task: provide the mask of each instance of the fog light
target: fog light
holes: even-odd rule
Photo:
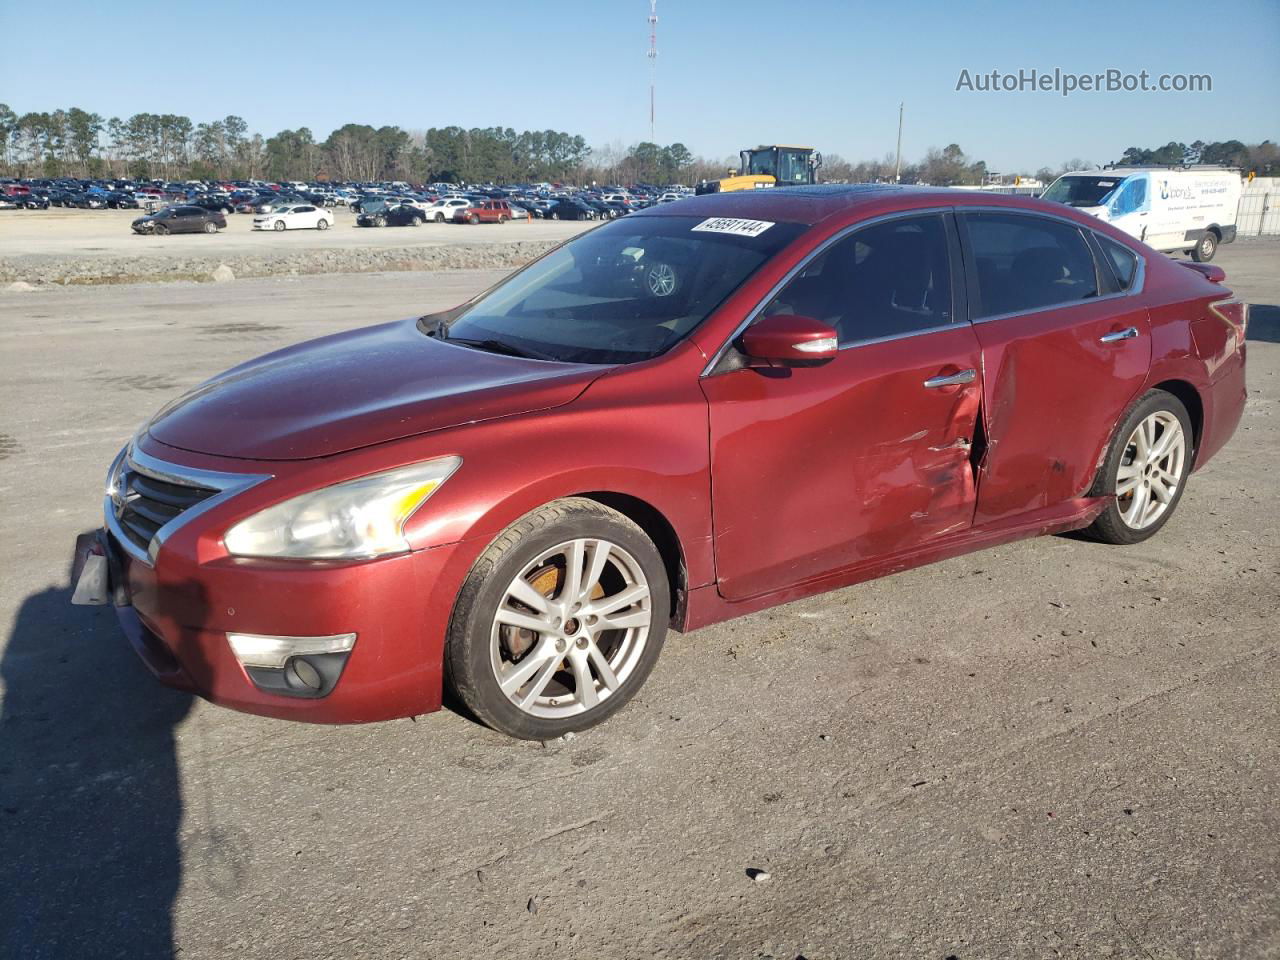
[[[346,653],[353,649],[356,639],[356,633],[314,637],[293,637],[228,633],[228,641],[241,665],[274,669],[282,669],[291,657],[331,653]]]
[[[356,641],[356,633],[321,637],[298,637],[228,634],[228,642],[252,683],[261,691],[282,696],[305,698],[321,698],[329,695],[338,683]]]
[[[294,683],[313,691],[317,691],[321,689],[323,682],[320,674],[315,667],[306,658],[294,657],[288,663],[286,673],[289,680]]]

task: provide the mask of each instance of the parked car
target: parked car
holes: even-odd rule
[[[173,233],[184,233],[201,232],[213,234],[226,226],[225,216],[219,212],[206,210],[201,207],[186,205],[164,207],[155,213],[135,219],[132,223],[134,233],[162,235]]]
[[[24,195],[16,195],[9,199],[19,208],[30,209],[46,209],[50,206],[50,202],[47,196],[42,196],[34,192]]]
[[[252,230],[269,230],[282,231],[288,229],[310,229],[327,230],[333,223],[333,214],[312,204],[289,205],[289,204],[275,206],[270,212],[255,217],[252,224]]]
[[[229,197],[217,196],[201,196],[190,201],[191,205],[200,207],[204,209],[228,214],[236,212],[236,206]]]
[[[457,210],[469,207],[473,201],[458,197],[444,197],[430,204],[425,211],[427,219],[441,224],[447,220],[453,220]]]
[[[366,204],[356,219],[356,225],[363,227],[403,226],[416,226],[426,221],[426,214],[420,209],[406,205],[394,205],[383,202],[376,204]]]
[[[558,198],[549,205],[544,214],[545,219],[556,220],[592,220],[597,218],[596,211],[584,203],[572,198]]]
[[[70,193],[64,198],[63,206],[85,209],[106,209],[108,205],[107,193],[95,193],[83,192],[81,193]]]
[[[261,194],[235,205],[237,213],[265,214],[270,212],[277,207],[284,205],[306,203],[302,198],[291,195],[272,194]]]
[[[512,736],[545,740],[594,725],[624,706],[652,670],[669,626],[685,631],[805,596],[1020,538],[1076,529],[1113,545],[1143,542],[1170,521],[1191,478],[1230,438],[1244,411],[1247,307],[1224,287],[1221,268],[1171,260],[1102,221],[1054,203],[944,190],[843,186],[707,195],[631,215],[572,239],[461,308],[297,344],[237,367],[160,410],[108,469],[104,531],[77,543],[76,600],[112,604],[131,645],[160,679],[241,711],[322,722],[371,721],[439,709],[446,680],[473,715]]]
[[[508,203],[504,200],[488,200],[476,203],[472,203],[469,207],[459,207],[454,210],[454,222],[474,224],[485,223],[505,223],[512,219],[512,212]]]
[[[109,208],[118,209],[137,209],[141,206],[134,195],[126,192],[114,191],[106,195],[107,204]]]

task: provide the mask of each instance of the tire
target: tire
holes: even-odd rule
[[[387,219],[383,216],[379,215],[374,218],[373,223],[374,227],[385,227],[387,224]]]
[[[1151,390],[1134,404],[1115,432],[1108,452],[1089,495],[1111,497],[1106,509],[1085,532],[1095,539],[1109,544],[1130,545],[1147,540],[1160,530],[1173,514],[1185,489],[1193,458],[1193,429],[1187,409],[1178,398],[1162,390]],[[1160,457],[1160,447],[1175,426],[1180,434],[1167,442],[1173,445],[1168,453]],[[1157,459],[1144,461],[1140,442],[1146,442]],[[1139,426],[1147,427],[1146,440],[1137,442]],[[1119,493],[1121,483],[1133,483],[1132,492]],[[1170,477],[1174,488],[1169,491]]]
[[[154,226],[153,231],[154,235],[164,236],[170,233],[168,226],[162,223],[159,223]]]
[[[206,221],[202,230],[207,234],[216,234],[218,230],[217,224],[212,221]]]
[[[278,220],[273,224],[273,229],[277,231],[282,231],[286,229],[286,223],[282,220]]]
[[[1197,262],[1206,262],[1211,261],[1216,253],[1218,242],[1217,234],[1207,229],[1191,252],[1192,259]]]
[[[558,212],[552,212],[549,218],[552,220],[558,220],[559,216]]]
[[[510,218],[509,218],[504,215],[501,215],[498,220],[499,225],[507,223]]]
[[[317,229],[321,231],[327,230],[330,224],[328,220],[324,218],[320,218],[317,222]]]
[[[451,618],[445,653],[445,673],[452,690],[480,721],[505,734],[526,740],[548,740],[592,727],[618,711],[639,690],[655,664],[665,638],[670,607],[670,590],[663,561],[652,541],[639,526],[621,514],[589,499],[572,498],[553,502],[521,518],[494,541],[474,565],[460,591]],[[601,540],[610,546],[600,574],[582,593],[584,607],[567,605],[574,592],[566,596],[566,568],[577,543],[580,568],[590,576]],[[647,594],[614,610],[598,607],[602,615],[631,620],[621,628],[589,630],[592,605],[627,592],[638,594],[646,586]],[[546,624],[546,632],[498,622],[499,609],[534,626]],[[520,583],[522,596],[547,597],[543,614],[511,592]],[[519,684],[508,697],[499,682],[500,670]],[[610,685],[598,664],[602,660],[609,668]],[[564,622],[568,631],[551,627]],[[524,696],[527,707],[514,701]]]
[[[437,212],[435,215],[434,219],[436,223],[443,223],[445,219],[443,213]]]

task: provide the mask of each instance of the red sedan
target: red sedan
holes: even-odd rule
[[[321,722],[375,721],[439,709],[445,683],[485,722],[516,737],[544,739],[592,726],[622,707],[652,670],[669,627],[686,631],[755,610],[1019,538],[1083,528],[1105,543],[1132,544],[1154,535],[1173,515],[1188,481],[1230,438],[1244,409],[1246,306],[1230,295],[1219,267],[1171,261],[1096,219],[1035,200],[926,189],[855,185],[702,196],[631,215],[577,237],[468,303],[443,314],[368,327],[284,349],[219,375],[160,411],[120,454],[109,473],[104,532],[82,548],[79,601],[113,603],[132,645],[161,680],[246,712]]]

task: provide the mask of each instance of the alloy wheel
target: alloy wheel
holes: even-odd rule
[[[590,711],[623,687],[640,662],[649,637],[653,614],[651,588],[641,566],[628,551],[604,539],[577,539],[559,544],[536,557],[510,582],[494,615],[490,635],[490,665],[499,686],[510,702],[526,714],[545,719],[565,719]]]
[[[1121,519],[1130,529],[1141,530],[1151,526],[1163,516],[1175,499],[1184,471],[1186,456],[1186,438],[1180,422],[1173,413],[1161,410],[1153,413],[1140,421],[1128,440],[1117,471],[1116,494]]]

